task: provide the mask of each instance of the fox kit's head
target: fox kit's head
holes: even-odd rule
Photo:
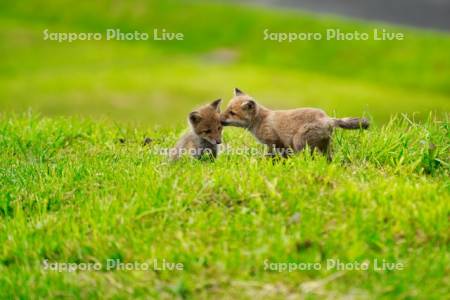
[[[223,125],[228,126],[234,126],[248,128],[252,123],[257,113],[258,108],[256,103],[251,96],[246,94],[237,88],[235,88],[234,93],[234,97],[231,99],[229,104],[225,111],[221,115],[221,121]]]
[[[208,105],[203,106],[189,114],[189,122],[193,131],[200,137],[206,140],[210,143],[214,145],[221,144],[222,129],[222,125],[220,121],[220,108],[221,98]]]

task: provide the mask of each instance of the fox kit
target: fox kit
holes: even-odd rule
[[[270,110],[256,103],[254,99],[240,90],[236,88],[234,92],[234,96],[226,109],[221,115],[222,124],[226,126],[233,126],[245,128],[251,132],[260,142],[268,146],[268,156],[279,154],[286,157],[288,153],[301,151],[308,145],[312,150],[316,149],[325,154],[331,159],[330,141],[333,128],[356,129],[362,128],[366,130],[369,126],[368,120],[364,118],[344,118],[340,119],[328,117],[324,111],[314,108],[304,108],[288,110]]]
[[[199,158],[204,154],[210,153],[214,158],[217,156],[218,148],[218,144],[221,144],[222,126],[220,119],[220,108],[221,98],[209,104],[201,107],[189,114],[188,121],[190,127],[190,131],[183,135],[171,151],[170,154],[171,159],[178,159],[182,154],[187,153],[195,158]]]

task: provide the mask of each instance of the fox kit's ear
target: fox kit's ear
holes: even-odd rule
[[[200,114],[196,111],[189,113],[189,120],[192,125],[195,125],[199,123],[201,119],[201,118]]]
[[[222,100],[223,99],[218,99],[214,101],[210,104],[217,112],[220,112],[220,104]]]
[[[241,108],[244,110],[254,110],[256,106],[256,105],[255,101],[251,100],[249,100],[242,103]]]
[[[234,95],[237,96],[244,95],[245,93],[239,89],[237,88],[235,88],[234,91]]]

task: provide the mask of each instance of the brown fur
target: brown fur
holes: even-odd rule
[[[220,105],[221,99],[218,99],[210,104],[203,106],[189,114],[188,122],[190,126],[190,130],[182,136],[175,146],[171,151],[170,155],[172,159],[178,159],[183,154],[190,154],[195,158],[199,158],[206,153],[210,153],[215,158],[218,152],[218,144],[221,144],[222,128],[220,120]]]
[[[366,119],[351,118],[337,119],[328,117],[324,111],[314,108],[304,108],[288,110],[270,110],[256,103],[252,97],[235,88],[235,95],[231,100],[227,108],[221,115],[222,124],[226,126],[235,126],[245,128],[251,132],[260,142],[268,146],[268,154],[272,156],[276,154],[280,154],[286,156],[291,153],[301,151],[308,145],[312,151],[316,149],[325,154],[331,159],[331,155],[330,142],[333,128],[338,127],[350,129],[362,128],[366,128],[370,125]]]

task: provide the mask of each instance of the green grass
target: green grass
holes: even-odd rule
[[[157,297],[204,298],[213,296],[249,299],[256,297],[283,298],[291,295],[317,297],[368,297],[441,299],[446,296],[448,276],[448,218],[450,194],[449,169],[449,121],[430,121],[420,124],[399,116],[384,126],[364,131],[336,131],[334,138],[334,160],[329,164],[324,158],[301,154],[276,164],[260,155],[224,153],[214,162],[187,160],[171,163],[156,150],[172,146],[181,132],[158,128],[140,128],[119,126],[105,120],[96,122],[79,118],[46,118],[30,115],[2,115],[0,119],[0,245],[0,298],[60,297],[91,298]],[[133,271],[107,270],[87,272],[61,273],[42,270],[43,261],[83,263],[105,263],[110,257],[126,262],[145,262],[154,259],[184,263],[184,271]],[[344,271],[330,270],[282,272],[264,270],[264,261],[326,263],[327,259],[338,259],[345,262],[362,262],[375,259],[404,263],[404,271]],[[263,150],[244,130],[227,128],[223,139],[232,148],[247,146]],[[151,136],[153,143],[143,146],[142,140]],[[341,276],[325,284],[322,280],[337,275]]]

